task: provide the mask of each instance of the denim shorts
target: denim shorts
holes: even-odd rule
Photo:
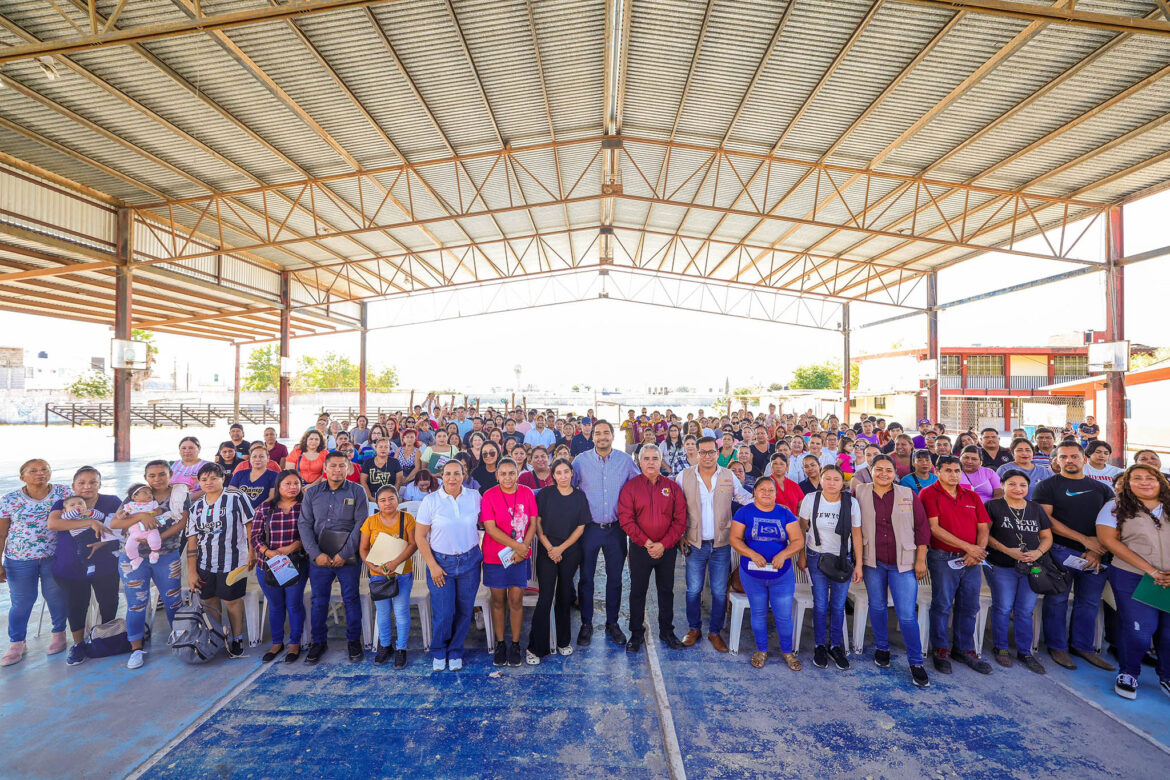
[[[529,561],[525,560],[506,567],[500,564],[485,563],[483,567],[483,583],[487,588],[502,589],[513,587],[523,588],[527,587],[529,577],[528,573]]]

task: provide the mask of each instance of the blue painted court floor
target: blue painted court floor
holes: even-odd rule
[[[413,615],[409,665],[404,671],[345,660],[343,626],[330,625],[331,649],[318,666],[258,663],[267,643],[248,650],[249,658],[191,667],[171,658],[165,647],[166,621],[159,613],[153,650],[141,671],[126,671],[123,656],[67,667],[63,656],[45,657],[46,636],[32,640],[24,662],[0,671],[0,716],[7,748],[0,777],[38,778],[143,776],[152,778],[409,777],[668,777],[671,765],[647,652],[629,655],[596,632],[592,646],[532,667],[493,669],[482,631],[473,627],[462,672],[431,673]],[[763,671],[750,667],[751,634],[746,619],[739,656],[717,654],[707,642],[679,652],[655,645],[683,768],[690,777],[973,777],[1162,778],[1170,761],[1170,700],[1159,691],[1152,670],[1145,668],[1137,702],[1125,702],[1112,693],[1112,674],[1086,668],[1067,673],[1048,661],[1044,678],[1017,667],[983,677],[960,665],[950,677],[933,674],[929,690],[913,688],[895,630],[893,667],[882,671],[872,664],[872,639],[848,672],[812,666],[810,618],[802,641],[803,672],[790,672],[775,651]],[[676,630],[684,633],[682,566],[676,579]],[[0,585],[0,610],[7,615],[7,587]],[[657,625],[653,606],[647,623]]]

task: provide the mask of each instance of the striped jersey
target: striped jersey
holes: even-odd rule
[[[225,487],[216,501],[209,505],[202,497],[192,504],[188,520],[187,537],[196,537],[198,553],[198,568],[210,573],[226,573],[247,563],[248,557],[248,533],[244,525],[251,522],[254,511],[251,503],[243,492],[234,487]]]

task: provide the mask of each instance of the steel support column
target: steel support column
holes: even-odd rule
[[[842,308],[843,361],[842,383],[843,398],[841,424],[847,428],[849,424],[851,409],[851,344],[850,307],[849,303],[843,303]]]
[[[1106,337],[1109,342],[1125,341],[1124,280],[1124,266],[1120,263],[1124,257],[1124,230],[1123,207],[1113,206],[1109,208],[1106,235]],[[1121,467],[1125,461],[1127,442],[1125,415],[1126,406],[1125,371],[1108,372],[1106,392],[1106,439],[1112,447],[1113,453],[1111,463]]]
[[[233,424],[240,422],[240,411],[241,369],[241,348],[240,344],[235,344],[235,351],[233,397]]]
[[[133,211],[125,206],[117,210],[115,220],[115,250],[117,258],[115,273],[115,293],[114,338],[122,340],[131,339],[132,291],[133,271],[131,263],[133,255]],[[131,457],[130,429],[131,423],[130,411],[132,387],[132,371],[125,368],[116,368],[114,372],[113,391],[114,419],[114,461],[119,462],[129,461]]]
[[[290,355],[290,324],[291,302],[289,281],[290,271],[281,271],[281,277],[280,296],[281,300],[280,319],[280,362],[279,371],[279,416],[280,438],[288,438],[290,434],[290,378],[285,372]]]
[[[941,416],[939,393],[940,360],[938,326],[938,298],[937,271],[932,271],[926,276],[927,338],[927,360],[933,360],[936,370],[934,378],[927,380],[927,417],[934,423],[938,423]]]
[[[360,343],[359,388],[359,414],[367,415],[367,395],[368,361],[367,345],[368,337],[368,303],[362,302],[360,310],[361,314]]]

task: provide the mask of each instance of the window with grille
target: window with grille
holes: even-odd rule
[[[942,355],[939,359],[939,371],[940,375],[953,376],[957,376],[961,375],[961,356],[957,355]]]
[[[874,399],[874,409],[886,409],[886,397],[882,396],[876,396]]]
[[[1004,355],[972,355],[968,357],[968,364],[967,371],[968,375],[993,376],[1002,376],[1004,373]]]
[[[1054,373],[1057,375],[1065,375],[1082,376],[1088,374],[1088,359],[1086,355],[1056,355],[1054,358]]]

